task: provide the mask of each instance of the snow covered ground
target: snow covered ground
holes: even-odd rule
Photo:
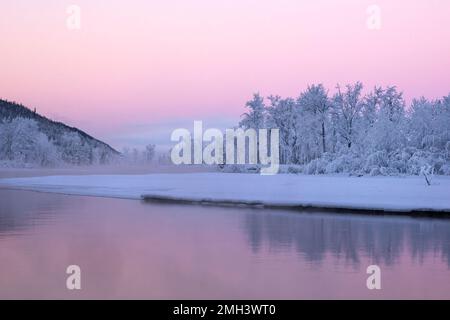
[[[317,176],[282,174],[271,176],[262,176],[257,174],[195,173],[181,173],[177,174],[115,175],[55,176],[24,178],[0,179],[0,187],[80,195],[127,198],[132,199],[159,199],[200,202],[257,204],[269,206],[292,207],[310,207],[390,211],[401,212],[424,211],[450,212],[450,179],[446,177],[435,177],[431,186],[427,186],[423,177],[367,177]]]

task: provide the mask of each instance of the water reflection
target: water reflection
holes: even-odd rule
[[[356,265],[360,262],[362,255],[369,257],[375,264],[383,263],[387,265],[394,265],[406,249],[414,259],[421,262],[429,255],[442,257],[450,268],[450,220],[399,217],[322,214],[315,213],[307,214],[288,214],[280,212],[276,214],[267,214],[263,212],[255,212],[244,215],[244,228],[248,235],[248,242],[253,252],[257,253],[267,245],[281,251],[293,248],[306,259],[311,262],[321,262],[327,253],[331,253],[337,258]]]
[[[21,191],[0,190],[0,298],[99,298],[216,299],[384,298],[450,298],[450,220],[397,217],[384,217],[313,213],[297,213],[281,211],[218,207],[150,204],[132,200],[69,196]],[[76,263],[83,269],[83,291],[71,293],[64,288],[66,266]],[[380,292],[368,291],[365,285],[367,265],[378,263],[383,269],[384,289]]]
[[[12,190],[0,189],[0,238],[10,235],[20,234],[34,228],[48,220],[54,218],[54,212],[63,204],[64,198],[60,196],[49,196],[43,193],[33,192],[27,192]]]
[[[399,216],[373,216],[314,213],[298,213],[282,211],[269,211],[253,209],[238,209],[191,206],[185,208],[181,211],[188,211],[198,215],[203,213],[218,212],[223,215],[229,215],[229,219],[235,218],[237,213],[252,253],[257,254],[267,247],[273,252],[283,252],[293,249],[304,259],[313,263],[320,263],[330,252],[335,258],[357,266],[362,256],[370,258],[373,263],[383,263],[387,265],[394,265],[406,250],[415,261],[422,262],[428,256],[441,257],[450,268],[450,219],[414,218]],[[62,219],[61,214],[67,214],[67,208],[71,208],[75,211],[81,206],[97,201],[120,200],[65,196],[52,194],[7,190],[0,190],[0,237],[9,235],[20,234],[56,219]],[[209,223],[212,228],[220,220],[204,216],[204,221]],[[169,210],[173,206],[162,205]],[[190,219],[197,219],[193,215]]]

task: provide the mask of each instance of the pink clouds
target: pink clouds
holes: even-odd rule
[[[4,17],[0,23],[2,57],[0,61],[0,93],[3,98],[20,101],[48,115],[61,115],[76,125],[87,123],[87,130],[100,132],[120,123],[181,117],[240,116],[245,100],[255,91],[295,96],[309,83],[322,82],[331,89],[338,83],[362,81],[368,86],[397,84],[409,99],[419,95],[438,97],[450,92],[450,27],[448,21],[450,6],[449,1],[401,0],[396,1],[376,0],[382,11],[382,26],[380,31],[371,31],[366,26],[366,9],[373,1],[347,0],[338,2],[333,0],[305,1],[292,0],[272,1],[209,1],[203,0],[181,1],[74,1],[81,7],[81,31],[71,31],[66,28],[66,7],[69,3],[49,0],[31,4],[27,1],[15,1],[1,6]]]

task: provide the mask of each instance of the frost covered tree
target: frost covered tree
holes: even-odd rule
[[[131,157],[133,163],[138,163],[140,160],[140,153],[138,149],[137,148],[133,148],[132,150]]]
[[[74,165],[90,165],[93,161],[92,157],[91,148],[82,138],[78,133],[74,132],[67,132],[62,135],[60,140],[60,144],[62,152],[62,158],[66,163]]]
[[[70,164],[75,165],[102,164],[111,162],[120,154],[108,145],[96,139],[84,132],[76,128],[70,127],[60,122],[53,121],[37,113],[36,109],[32,110],[20,104],[0,99],[0,129],[3,138],[0,142],[0,160],[4,162],[17,166],[31,165],[35,166],[37,165]]]
[[[144,152],[144,157],[146,162],[150,163],[153,159],[155,155],[155,150],[156,146],[154,144],[150,144],[146,146]]]
[[[389,87],[386,89],[376,88],[374,93],[370,94],[369,97],[376,97],[377,102],[375,111],[365,123],[369,122],[369,128],[365,132],[365,143],[368,151],[384,151],[388,153],[398,150],[405,146],[405,134],[404,130],[405,122],[405,103],[401,92],[398,92],[395,87]]]
[[[264,128],[265,118],[265,110],[264,99],[259,93],[255,93],[252,100],[246,102],[246,107],[250,110],[243,114],[243,118],[239,124],[239,126],[246,129],[251,128],[255,129]]]
[[[381,107],[380,106],[382,102],[384,91],[381,87],[375,87],[372,92],[369,92],[364,98],[362,109],[361,114],[362,112],[362,121],[365,133],[367,133],[373,126],[377,119],[377,114]]]
[[[122,147],[122,155],[121,162],[126,164],[133,165],[140,164],[151,163],[155,157],[156,153],[156,145],[152,144],[147,144],[144,148],[132,147],[133,148],[127,147]]]
[[[434,147],[437,148],[445,148],[446,143],[450,140],[450,101],[449,97],[445,97],[441,100],[433,101],[428,101],[426,98],[422,97],[419,99],[414,99],[412,103],[409,120],[409,137],[411,146],[418,148],[427,149]]]
[[[52,166],[56,166],[61,164],[61,155],[56,146],[50,141],[46,135],[39,133],[36,137],[36,144],[34,150],[35,158],[34,162],[41,166],[45,167]]]
[[[298,138],[297,122],[298,107],[294,99],[290,98],[283,99],[279,96],[269,96],[270,105],[267,109],[267,125],[271,128],[280,128],[280,161],[283,163],[296,163],[296,149]]]
[[[246,128],[280,128],[280,160],[282,164],[298,165],[293,171],[313,174],[326,173],[344,173],[363,175],[421,174],[423,167],[429,168],[437,174],[450,174],[450,94],[440,99],[430,101],[425,98],[414,99],[411,106],[407,106],[402,94],[395,86],[377,87],[363,96],[363,83],[357,82],[342,88],[338,85],[332,98],[328,97],[327,90],[320,84],[307,87],[297,99],[273,95],[268,97],[269,103],[264,106],[264,98],[257,94],[245,106],[250,109],[239,124]]]
[[[346,90],[342,93],[341,86],[337,86],[337,92],[333,98],[332,111],[334,113],[335,127],[339,136],[345,143],[350,150],[357,137],[358,132],[357,131],[358,122],[360,119],[362,107],[363,105],[361,97],[363,86],[361,82],[358,82],[353,85],[347,85]]]
[[[39,131],[36,121],[29,119],[19,118],[15,118],[7,122],[0,123],[0,159],[12,162],[16,165],[32,164],[44,166],[56,165],[61,161],[60,156],[55,145],[48,139],[46,135]]]
[[[331,106],[328,96],[327,92],[322,84],[316,85],[308,86],[307,90],[301,94],[297,101],[298,104],[301,110],[304,111],[306,117],[310,117],[309,123],[310,122],[312,131],[317,135],[320,136],[321,145],[323,153],[327,152],[326,143],[326,138],[328,121],[329,115],[328,113]]]
[[[249,110],[242,115],[242,119],[239,124],[239,127],[246,129],[251,128],[257,130],[265,127],[265,123],[266,115],[265,116],[266,108],[264,103],[264,99],[259,93],[255,93],[252,100],[247,101],[245,106]],[[257,151],[257,156],[259,160],[259,151]],[[226,152],[224,147],[224,157]],[[248,146],[245,146],[246,150],[248,149]],[[259,150],[259,147],[256,149]]]

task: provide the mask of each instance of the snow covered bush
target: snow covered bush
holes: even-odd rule
[[[293,174],[300,174],[304,172],[304,167],[299,165],[289,165],[287,169],[287,172]]]
[[[304,172],[307,174],[323,174],[326,172],[327,162],[326,160],[322,158],[318,158],[313,160],[305,166]]]
[[[370,171],[369,175],[372,176],[377,176],[382,175],[381,171],[379,167],[373,167]]]
[[[439,172],[437,173],[444,175],[450,175],[450,164],[444,164],[441,168]]]
[[[325,173],[329,174],[338,173],[353,173],[359,171],[361,168],[361,161],[358,157],[353,154],[345,154],[337,157],[327,164],[326,167]]]
[[[376,151],[376,152],[369,154],[366,158],[366,160],[364,166],[364,171],[368,173],[372,171],[372,169],[377,168],[383,167],[387,166],[388,162],[387,152],[383,151]]]
[[[258,165],[248,165],[238,164],[234,164],[232,165],[223,165],[219,166],[219,168],[222,172],[229,173],[259,173],[262,166]]]
[[[381,175],[388,176],[394,176],[399,174],[399,172],[396,168],[388,167],[381,167],[380,170]]]

